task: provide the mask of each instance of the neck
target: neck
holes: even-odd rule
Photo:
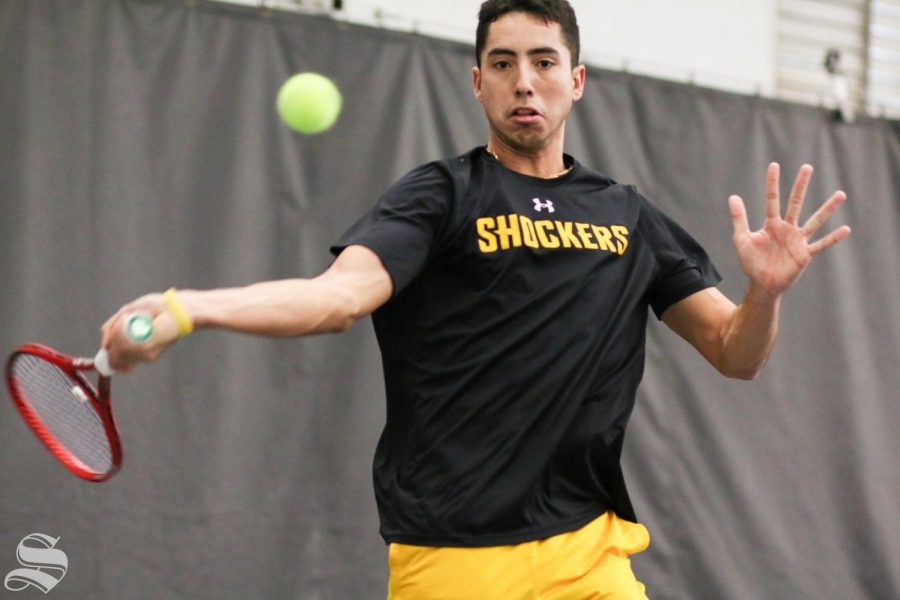
[[[549,179],[559,177],[569,172],[572,168],[565,165],[561,146],[554,144],[552,146],[534,153],[525,153],[512,148],[492,136],[486,149],[491,155],[508,169],[518,173],[534,177]]]

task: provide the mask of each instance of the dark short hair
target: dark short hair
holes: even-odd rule
[[[580,35],[576,17],[573,9],[567,0],[488,0],[481,5],[476,32],[476,39],[475,52],[477,65],[481,67],[481,55],[485,48],[488,32],[491,24],[506,14],[514,12],[522,12],[543,19],[545,23],[556,23],[560,25],[565,42],[570,52],[573,67],[578,64],[580,49]]]

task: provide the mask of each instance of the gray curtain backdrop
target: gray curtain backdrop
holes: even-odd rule
[[[126,300],[171,286],[207,288],[318,273],[329,265],[328,245],[395,179],[422,162],[462,152],[487,140],[484,116],[471,94],[471,47],[343,24],[324,18],[167,0],[0,0],[0,346],[5,352],[26,341],[40,341],[75,354],[93,354],[101,322]],[[834,220],[854,226],[852,238],[817,259],[783,304],[780,340],[764,374],[752,383],[725,380],[664,326],[651,322],[647,371],[626,446],[626,471],[638,514],[652,532],[652,547],[633,561],[654,600],[900,599],[900,305],[900,132],[896,123],[874,119],[843,125],[821,110],[589,68],[586,96],[567,124],[567,150],[586,164],[639,187],[702,241],[726,277],[721,289],[739,302],[745,282],[733,252],[726,197],[737,192],[749,202],[753,226],[760,225],[765,164],[782,162],[786,189],[803,161],[818,168],[809,195],[816,204],[840,187],[851,199]],[[15,546],[32,531],[53,535],[69,560],[68,573],[48,598],[372,599],[385,597],[386,550],[379,536],[369,467],[385,414],[380,361],[368,321],[342,335],[282,341],[200,331],[155,363],[113,382],[115,406],[125,445],[124,469],[107,484],[86,484],[65,472],[30,434],[7,399],[0,403],[0,577],[17,567]],[[273,106],[279,85],[292,73],[309,69],[331,75],[344,92],[345,108],[336,128],[315,138],[295,135],[279,123]],[[36,589],[16,594],[0,588],[0,596],[42,598]]]

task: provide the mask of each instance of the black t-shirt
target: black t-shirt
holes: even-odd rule
[[[373,460],[375,489],[384,540],[423,545],[472,546],[512,544],[574,530],[609,509],[628,520],[636,520],[619,466],[626,425],[644,367],[645,331],[649,306],[659,316],[672,304],[719,281],[719,275],[698,243],[630,186],[620,185],[566,157],[574,170],[556,179],[538,179],[508,170],[481,147],[456,158],[425,164],[400,179],[331,249],[335,254],[355,243],[375,251],[394,281],[393,297],[372,315],[382,356],[387,398],[387,421]]]

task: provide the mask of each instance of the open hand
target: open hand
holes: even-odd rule
[[[766,217],[762,228],[757,231],[750,231],[744,201],[736,195],[730,197],[729,202],[734,231],[734,242],[743,271],[757,289],[774,297],[782,294],[798,279],[814,256],[848,236],[852,230],[845,225],[833,231],[814,242],[810,241],[812,237],[846,199],[846,193],[837,190],[801,227],[798,222],[813,169],[810,165],[803,165],[799,171],[789,198],[785,215],[781,216],[779,185],[780,168],[778,163],[771,163],[768,168],[765,189]]]

